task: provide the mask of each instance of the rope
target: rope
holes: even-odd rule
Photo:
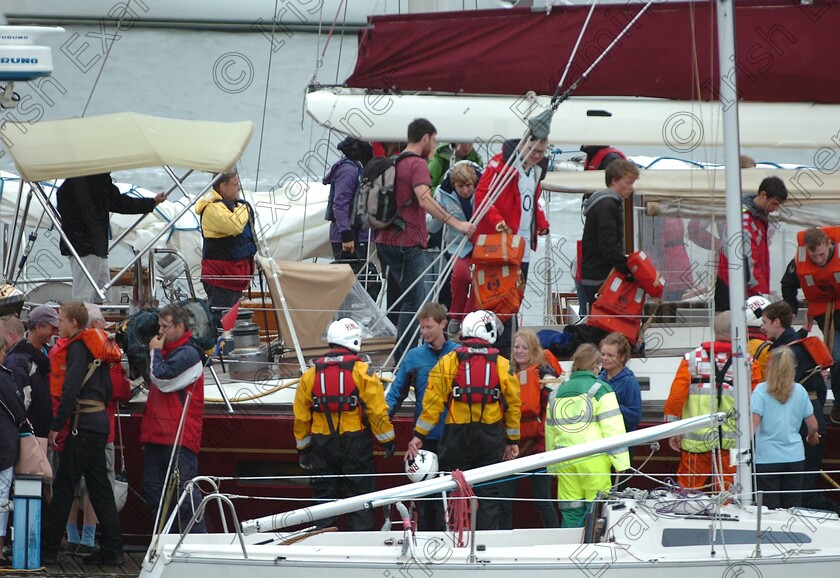
[[[458,547],[466,547],[465,533],[470,531],[470,509],[474,501],[475,496],[470,485],[467,482],[461,470],[456,470],[451,473],[452,479],[457,483],[457,488],[450,496],[449,507],[450,517],[448,521],[448,528],[453,534],[454,544]]]
[[[299,383],[300,377],[289,382],[283,383],[268,390],[267,391],[254,394],[249,394],[238,397],[237,398],[228,400],[231,404],[236,403],[240,403],[248,401],[252,401],[270,395],[279,391],[290,387]],[[205,403],[224,403],[225,400],[218,398],[205,398]]]

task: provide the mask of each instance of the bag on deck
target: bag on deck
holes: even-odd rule
[[[375,157],[369,161],[365,167],[362,175],[361,184],[354,200],[354,222],[359,221],[365,227],[376,230],[385,229],[395,225],[404,227],[404,223],[398,218],[400,212],[414,201],[414,196],[406,203],[401,206],[397,206],[396,182],[396,172],[399,161],[410,156],[419,156],[413,153],[403,153],[397,156],[385,157]]]
[[[526,240],[522,236],[506,233],[498,233],[494,234],[482,234],[477,236],[473,250],[472,263],[497,264],[501,265],[508,264],[519,266],[524,256]]]

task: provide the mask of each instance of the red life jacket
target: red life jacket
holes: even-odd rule
[[[102,329],[91,328],[83,330],[74,337],[57,342],[55,347],[50,351],[51,370],[50,375],[50,387],[51,397],[60,398],[62,393],[67,367],[67,351],[70,344],[81,339],[95,359],[99,360],[103,363],[110,364],[119,362],[122,357],[122,351],[114,338]]]
[[[591,159],[586,162],[584,170],[599,170],[606,156],[614,153],[619,155],[622,159],[626,160],[626,156],[618,149],[611,147],[604,147],[597,152]]]
[[[824,315],[830,302],[835,310],[837,307],[836,300],[840,292],[840,226],[822,227],[828,236],[833,247],[832,255],[822,267],[816,265],[809,257],[804,241],[804,231],[800,231],[797,237],[798,247],[795,260],[796,271],[799,281],[808,304],[808,313],[813,317]]]
[[[498,403],[501,393],[500,383],[496,361],[500,352],[496,349],[488,346],[482,342],[476,342],[469,340],[455,350],[459,362],[458,369],[453,382],[452,400],[468,404],[481,404],[482,408],[489,403]]]
[[[660,274],[653,263],[643,251],[637,251],[628,256],[627,263],[628,270],[632,273],[637,283],[643,290],[654,298],[658,298],[663,295],[665,283],[664,277]]]
[[[361,411],[358,394],[358,389],[353,376],[353,369],[356,362],[361,361],[358,356],[351,354],[339,354],[335,355],[328,355],[315,361],[316,372],[312,391],[313,405],[313,411],[331,414],[338,414],[351,411]]]
[[[641,326],[645,299],[645,292],[637,282],[628,282],[626,276],[617,270],[613,269],[610,275],[605,281],[600,290],[600,295],[590,307],[589,315],[586,321],[587,325],[597,327],[609,333],[616,331],[625,335],[633,346],[637,343]]]

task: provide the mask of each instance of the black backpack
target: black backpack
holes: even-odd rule
[[[361,184],[355,198],[354,205],[354,213],[358,221],[365,227],[375,230],[385,229],[394,226],[404,227],[404,222],[398,218],[400,212],[414,201],[413,193],[409,201],[398,207],[396,195],[396,172],[399,161],[410,156],[420,156],[410,152],[405,152],[397,156],[385,157],[376,157],[370,160],[365,167],[362,175]]]

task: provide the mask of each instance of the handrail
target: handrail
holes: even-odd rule
[[[223,504],[228,504],[235,531],[241,546],[244,558],[248,559],[244,538],[236,513],[235,508],[232,502],[226,495],[215,492],[204,497],[185,528],[182,532],[178,541],[173,549],[170,557],[174,557],[200,515],[202,515],[207,503],[211,500],[217,500],[219,504],[220,513],[225,531],[227,533],[227,526],[224,515]]]

